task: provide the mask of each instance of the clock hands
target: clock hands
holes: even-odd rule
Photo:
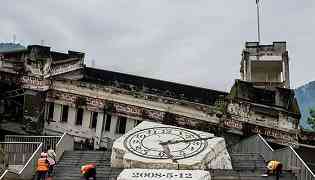
[[[179,159],[183,159],[191,157],[199,153],[204,150],[207,145],[206,141],[201,141],[212,138],[202,138],[196,133],[192,131],[184,129],[177,128],[161,127],[155,127],[153,128],[148,128],[136,131],[130,134],[124,141],[124,146],[133,154],[147,158],[162,159],[168,159],[173,160],[173,162],[179,161]]]
[[[173,157],[175,156],[171,155],[169,146],[167,145],[169,144],[162,144],[163,142],[159,140],[161,142],[159,144],[162,146],[163,150],[163,151],[167,156],[167,157],[173,161],[175,163],[177,163],[177,160]]]
[[[170,159],[174,162],[177,163],[177,161],[178,160],[174,159],[174,156],[170,154],[170,149],[168,145],[171,144],[175,144],[183,142],[185,143],[190,142],[206,140],[214,138],[215,137],[206,137],[204,138],[189,139],[181,140],[174,140],[174,139],[163,142],[164,141],[159,140],[159,144],[162,146],[163,150],[163,151],[168,157]]]
[[[177,140],[169,140],[164,142],[160,142],[160,145],[164,146],[163,145],[171,144],[175,144],[179,143],[184,142],[184,143],[189,142],[199,141],[206,140],[214,138],[215,137],[207,137],[203,138],[191,139]]]

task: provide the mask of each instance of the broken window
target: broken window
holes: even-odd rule
[[[126,117],[118,116],[116,127],[116,133],[119,134],[124,134],[126,129],[126,123],[127,119]]]
[[[78,125],[82,125],[83,118],[83,114],[84,110],[82,108],[78,108],[77,110],[76,117],[76,123],[74,124]]]
[[[54,103],[49,103],[48,112],[48,121],[52,121],[53,119],[54,107]]]
[[[91,119],[90,124],[90,128],[96,128],[97,122],[98,112],[91,112]]]
[[[61,122],[67,122],[68,118],[68,116],[69,106],[65,105],[62,105],[62,113]]]
[[[105,130],[106,131],[110,131],[111,121],[111,115],[107,114],[106,117]]]

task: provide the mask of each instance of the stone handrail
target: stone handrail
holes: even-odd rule
[[[233,152],[240,153],[258,153],[262,155],[266,161],[271,160],[273,156],[273,151],[274,151],[261,135],[257,134],[259,135],[255,135],[248,138],[231,147],[231,151]]]
[[[250,137],[242,141],[236,145],[231,148],[231,151],[236,153],[258,153],[262,155],[266,161],[271,160],[276,160],[280,161],[283,165],[285,170],[289,170],[293,172],[296,176],[298,180],[315,180],[315,176],[314,174],[308,166],[296,152],[293,148],[294,147],[290,146],[281,149],[275,150],[274,151],[262,136],[258,134]]]
[[[32,179],[33,175],[35,174],[37,161],[39,159],[43,143],[35,143],[39,145],[38,146],[34,153],[32,155],[27,162],[20,171],[12,170],[9,169],[5,170],[5,171],[0,178],[0,180],[13,180]]]
[[[274,159],[278,160],[284,165],[284,169],[289,170],[290,170],[297,175],[297,180],[315,180],[315,176],[314,174],[308,166],[296,152],[292,147],[293,146],[290,146],[277,150],[274,151]]]
[[[72,151],[74,148],[74,140],[73,136],[70,135],[66,133],[64,133],[59,140],[56,145],[56,154],[57,158],[56,156],[57,163],[59,161],[62,156],[65,150],[66,151]]]

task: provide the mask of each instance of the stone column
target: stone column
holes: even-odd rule
[[[76,115],[77,109],[73,107],[69,107],[68,118],[68,124],[72,126],[75,125],[76,119]]]
[[[44,120],[45,126],[47,121],[48,121],[49,109],[49,104],[47,101],[45,104]],[[1,113],[1,102],[0,104],[0,115]]]
[[[135,121],[136,120],[127,118],[126,126],[126,130],[125,133],[126,133],[130,130],[134,128]]]
[[[285,88],[290,88],[290,83],[289,68],[289,61],[288,56],[285,56],[284,59],[284,69],[285,83]]]
[[[90,111],[86,109],[84,109],[83,116],[82,128],[85,129],[89,129],[89,127],[91,119],[91,111]]]
[[[249,58],[248,63],[248,76],[247,81],[252,82],[252,72],[251,65],[251,61]]]
[[[112,115],[111,123],[110,128],[110,132],[111,138],[114,139],[116,139],[111,137],[114,137],[115,137],[116,131],[117,122],[118,116],[114,115]]]
[[[94,144],[94,146],[97,150],[99,147],[102,136],[102,129],[104,121],[104,113],[102,112],[98,112],[97,120],[96,129],[96,134]]]
[[[54,104],[54,108],[53,119],[55,122],[60,122],[61,118],[62,105],[60,104]]]

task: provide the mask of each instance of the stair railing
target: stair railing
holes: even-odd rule
[[[37,162],[38,158],[39,159],[43,143],[33,142],[34,143],[29,142],[25,142],[25,143],[30,144],[37,144],[38,146],[34,152],[32,154],[26,163],[21,170],[9,169],[5,170],[1,177],[0,176],[0,180],[9,180],[28,179],[32,179],[34,174],[35,174]],[[20,143],[22,142],[17,142]]]
[[[56,156],[57,163],[59,161],[62,156],[65,150],[66,151],[72,151],[74,148],[74,140],[73,136],[70,135],[66,133],[64,133],[59,140],[56,145],[56,154],[57,158]]]
[[[5,135],[5,142],[41,142],[43,143],[42,150],[46,149],[47,147],[47,145],[50,145],[54,150],[56,147],[56,145],[58,141],[59,141],[62,136],[33,136],[15,135]]]
[[[291,146],[276,150],[274,150],[261,135],[257,134],[241,141],[241,142],[235,145],[231,148],[231,152],[234,153],[258,153],[262,155],[266,161],[271,160],[277,160],[281,162],[284,166],[284,169],[292,171],[297,177],[297,180],[315,180],[315,176],[308,166],[296,152]]]
[[[56,158],[57,162],[59,161],[65,151],[69,150],[73,150],[74,142],[74,138],[65,132],[62,136],[13,136],[15,135],[9,136],[5,136],[6,140],[27,141],[34,140],[36,142],[6,142],[3,144],[22,144],[22,146],[17,148],[18,147],[5,146],[4,150],[8,152],[5,158],[5,164],[15,164],[24,165],[20,171],[11,169],[6,169],[0,178],[0,180],[9,179],[31,179],[34,174],[35,174],[37,161],[40,157],[40,153],[46,148],[48,144],[55,148],[56,154]],[[35,144],[40,145],[35,149],[30,149],[30,144]],[[28,150],[24,154],[21,152]],[[25,164],[24,160],[28,160],[29,160]],[[22,160],[24,162],[19,162]]]
[[[272,159],[273,155],[273,149],[265,140],[262,136],[258,134],[250,137],[243,140],[237,144],[231,147],[231,152],[236,153],[257,153],[261,154],[264,158],[265,160],[269,160]]]
[[[38,142],[0,142],[0,148],[2,153],[1,163],[0,161],[1,166],[5,168],[9,165],[14,166],[20,166],[25,164],[31,156],[38,146]]]
[[[289,170],[290,170],[295,174],[297,175],[297,180],[315,180],[315,176],[314,174],[308,166],[303,160],[296,152],[292,146],[290,146],[277,150],[274,151],[274,159],[278,160],[284,165],[284,169]]]

